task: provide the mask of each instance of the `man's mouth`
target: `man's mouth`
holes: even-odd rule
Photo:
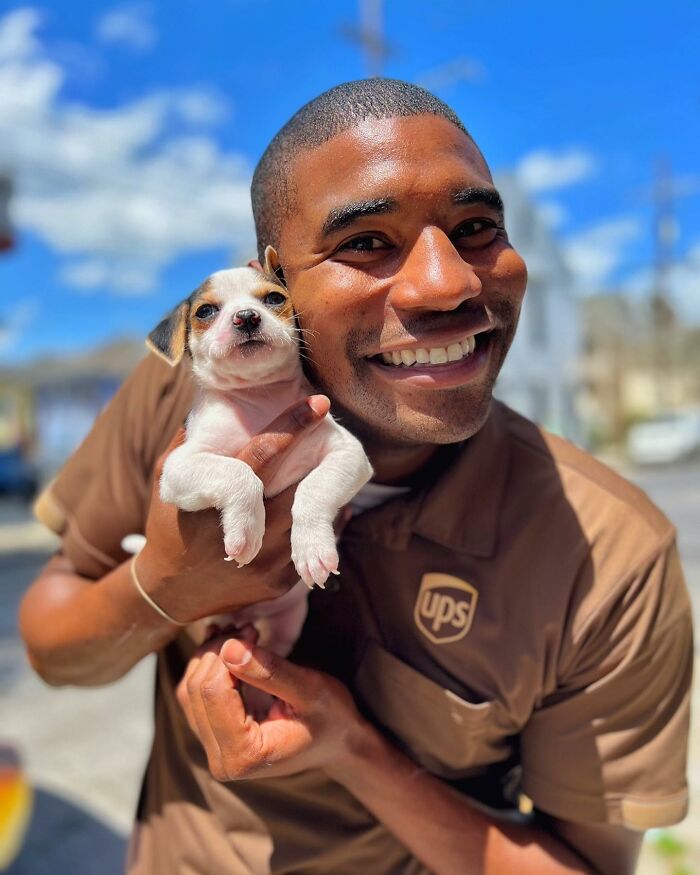
[[[372,361],[393,367],[406,368],[417,367],[421,369],[426,368],[444,366],[445,364],[457,362],[473,355],[477,349],[487,344],[490,331],[468,335],[445,346],[436,346],[414,347],[383,352],[370,357]]]

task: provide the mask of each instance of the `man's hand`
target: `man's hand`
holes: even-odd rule
[[[337,680],[326,674],[298,666],[247,641],[232,639],[221,645],[223,639],[219,638],[208,643],[190,662],[176,693],[191,728],[203,745],[211,772],[217,780],[226,781],[293,774],[306,769],[323,768],[344,761],[373,729],[363,721],[348,690]],[[239,690],[241,681],[277,697],[263,722],[257,722],[247,713]]]
[[[221,782],[291,775],[307,769],[324,769],[330,777],[344,786],[432,871],[444,875],[484,875],[510,872],[556,875],[591,875],[595,870],[558,839],[539,827],[510,824],[485,814],[447,784],[426,772],[394,747],[360,716],[350,693],[337,679],[315,670],[299,667],[253,644],[253,634],[243,634],[248,640],[213,638],[191,660],[176,693],[189,725],[204,747],[211,775]],[[239,690],[242,682],[278,697],[266,718],[259,723],[247,714]],[[617,868],[605,866],[600,872],[632,872],[635,851],[632,847]]]
[[[237,568],[226,562],[218,510],[191,513],[183,512],[173,505],[162,502],[159,493],[160,474],[166,455],[184,440],[184,431],[180,431],[156,466],[151,503],[146,524],[147,543],[138,559],[138,572],[141,583],[154,600],[171,616],[180,621],[192,621],[212,614],[234,611],[253,603],[270,599],[282,594],[296,582],[297,576],[291,561],[290,537],[292,504],[295,487],[291,487],[266,503],[266,528],[262,549],[251,565]],[[331,405],[325,396],[315,395],[292,406],[256,436],[238,453],[237,458],[247,463],[264,483],[268,483],[295,444],[323,420]]]

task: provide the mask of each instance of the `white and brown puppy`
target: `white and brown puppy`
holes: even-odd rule
[[[292,507],[291,556],[301,580],[310,588],[324,584],[329,574],[337,572],[338,560],[333,524],[337,514],[372,476],[372,469],[360,443],[328,415],[318,427],[298,442],[266,488],[249,466],[233,457],[255,435],[292,404],[314,392],[301,369],[298,329],[288,291],[275,279],[276,255],[269,246],[266,255],[266,275],[251,268],[227,269],[213,274],[152,331],[147,342],[151,349],[173,366],[189,351],[199,391],[186,424],[186,440],[167,457],[160,482],[161,499],[189,512],[215,507],[220,510],[226,557],[242,566],[252,561],[261,547],[265,526],[264,496],[275,496],[292,484],[298,483]],[[298,619],[290,624],[299,628],[279,628],[268,633],[277,640],[264,642],[280,653],[290,650],[306,613],[305,597],[302,614],[298,604],[300,596],[293,592],[270,604],[267,614],[287,610]]]

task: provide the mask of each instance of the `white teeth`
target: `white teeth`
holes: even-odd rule
[[[463,354],[461,346],[459,343],[448,345],[447,350],[447,360],[451,362],[456,361],[462,358]]]
[[[410,367],[416,364],[421,365],[427,364],[438,365],[457,361],[473,353],[476,347],[475,337],[471,336],[458,343],[452,343],[446,347],[424,348],[413,350],[409,349],[382,353],[381,357],[384,363],[388,365]]]

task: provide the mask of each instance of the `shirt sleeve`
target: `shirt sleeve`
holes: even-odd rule
[[[671,540],[609,594],[594,616],[584,621],[563,647],[558,687],[533,713],[521,735],[522,788],[539,810],[569,821],[617,824],[638,830],[669,825],[680,821],[687,812],[686,764],[692,670],[692,630],[690,605],[675,545]]]
[[[135,369],[96,420],[90,432],[81,445],[37,499],[34,510],[38,519],[62,537],[62,552],[70,559],[78,573],[96,580],[128,558],[120,544],[126,534],[143,533],[150,499],[152,475],[155,462],[183,422],[191,403],[191,388],[188,369],[183,366],[172,368],[150,354]]]

